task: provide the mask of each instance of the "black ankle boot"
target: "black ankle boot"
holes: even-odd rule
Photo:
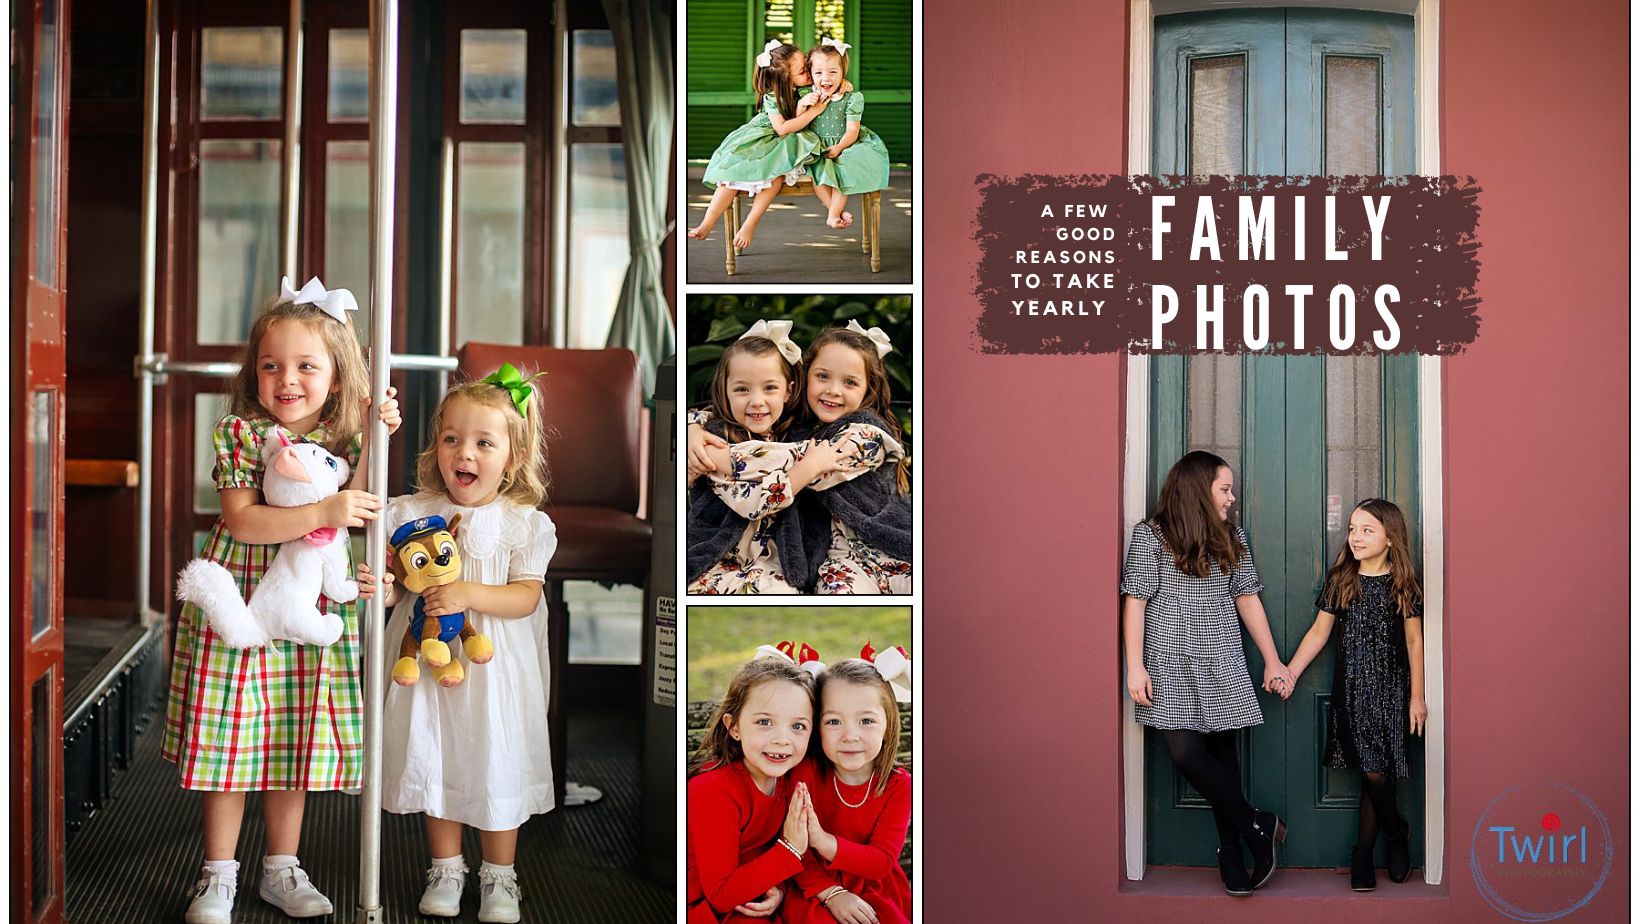
[[[1278,816],[1271,812],[1255,810],[1252,828],[1241,835],[1252,853],[1253,863],[1251,875],[1254,888],[1264,887],[1278,865],[1278,845],[1285,840],[1287,828]]]
[[[1218,847],[1217,854],[1221,876],[1227,893],[1238,896],[1251,895],[1254,890],[1247,868],[1243,865],[1241,852],[1239,846]]]
[[[1410,845],[1410,827],[1405,819],[1397,816],[1396,821],[1398,825],[1397,829],[1387,835],[1388,850],[1387,859],[1387,870],[1392,882],[1403,883],[1409,878],[1411,870]]]
[[[1352,889],[1359,892],[1370,891],[1376,889],[1376,877],[1371,847],[1362,847],[1358,845],[1352,848],[1351,855],[1351,869],[1350,876]]]

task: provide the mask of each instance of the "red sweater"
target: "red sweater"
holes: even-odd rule
[[[797,893],[787,897],[783,904],[786,922],[827,922],[834,920],[816,897],[828,887],[839,884],[868,902],[877,913],[881,924],[910,924],[912,909],[910,884],[899,862],[911,821],[912,787],[909,773],[902,769],[893,770],[883,794],[872,793],[873,784],[851,786],[840,782],[829,769],[798,778],[808,784],[814,809],[822,827],[838,840],[835,858],[826,862],[811,846],[805,857],[802,873],[797,877]]]
[[[717,923],[741,904],[761,899],[768,890],[801,871],[801,861],[786,847],[777,843],[795,786],[793,772],[780,777],[773,795],[765,795],[752,780],[743,763],[738,762],[709,770],[690,779],[687,785],[687,831],[686,890],[689,924]]]

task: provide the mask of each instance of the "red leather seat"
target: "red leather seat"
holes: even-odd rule
[[[563,598],[563,581],[572,579],[643,586],[650,567],[652,525],[638,515],[644,470],[642,381],[635,353],[625,349],[568,349],[467,342],[459,351],[460,372],[467,378],[482,378],[507,361],[528,376],[538,371],[547,373],[532,383],[542,411],[549,475],[548,499],[541,507],[554,520],[559,544],[548,569],[545,591],[549,607],[549,644],[552,661],[548,710],[555,779],[560,806],[564,796],[567,727],[562,685],[567,672],[568,610]]]

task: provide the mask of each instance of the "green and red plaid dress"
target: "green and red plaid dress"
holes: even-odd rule
[[[263,648],[235,649],[222,644],[193,605],[185,606],[177,623],[163,746],[164,757],[178,763],[182,788],[213,791],[311,790],[358,789],[361,781],[363,720],[358,626],[355,604],[334,604],[321,596],[318,606],[343,618],[344,634],[330,647],[307,646],[276,639]],[[263,444],[275,422],[226,416],[213,433],[216,461],[214,476],[218,489],[261,486]],[[234,576],[248,597],[280,548],[276,545],[250,545],[234,540],[220,516],[205,541],[203,557],[222,563]],[[350,467],[357,468],[361,444],[356,437],[347,454]],[[305,438],[320,442],[326,435],[318,430]]]

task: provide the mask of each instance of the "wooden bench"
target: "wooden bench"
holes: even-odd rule
[[[695,701],[687,703],[686,718],[687,748],[686,765],[693,763],[717,703],[713,701]],[[897,753],[900,766],[912,772],[912,720],[911,704],[901,702],[898,706],[901,724]],[[907,840],[900,857],[900,864],[909,878],[911,874],[911,836],[908,830]],[[920,807],[914,806],[914,812]]]
[[[861,206],[854,222],[859,227],[862,253],[870,253],[870,266],[873,273],[880,272],[880,207],[882,190],[857,195]],[[742,198],[749,199],[754,195],[743,191],[738,193],[724,212],[726,259],[726,275],[733,276],[737,273],[736,262],[743,249],[734,246],[733,241],[742,221]],[[799,184],[783,184],[776,196],[814,196],[814,183],[806,176]]]

